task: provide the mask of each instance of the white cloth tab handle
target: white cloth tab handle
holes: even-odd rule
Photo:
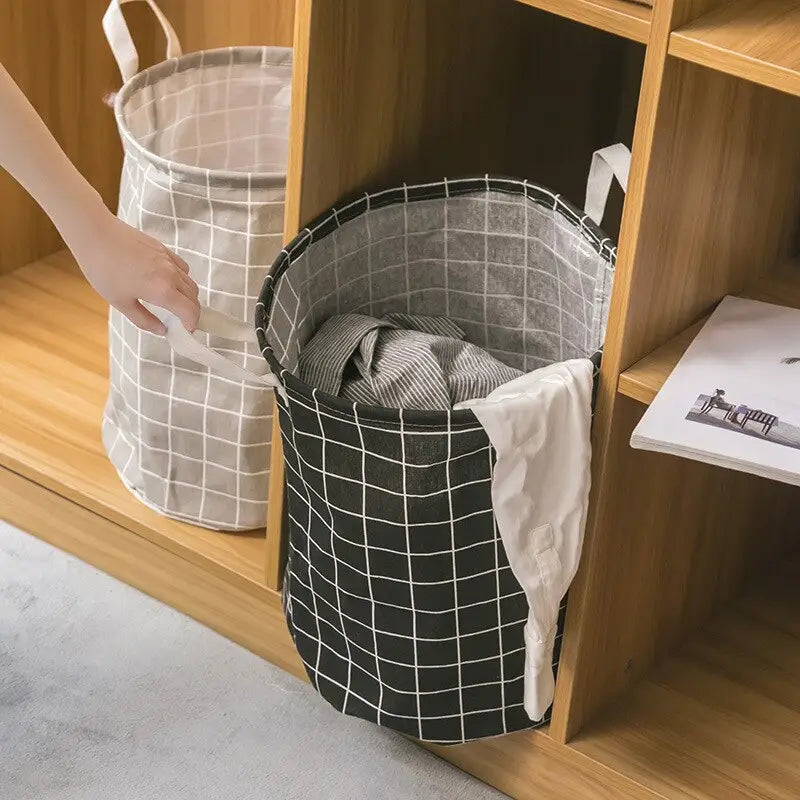
[[[624,144],[619,143],[597,150],[593,154],[587,182],[586,198],[584,208],[587,214],[595,224],[600,225],[603,218],[613,178],[616,178],[625,193],[627,188],[631,159],[631,152]]]
[[[210,369],[213,373],[237,382],[250,382],[259,383],[272,388],[281,389],[280,383],[270,371],[265,361],[256,372],[245,369],[218,352],[204,345],[188,332],[177,317],[164,309],[147,304],[151,311],[157,315],[167,328],[166,340],[176,354]],[[197,330],[232,341],[252,344],[257,351],[259,348],[255,330],[249,325],[233,317],[202,305]]]
[[[119,67],[124,82],[126,82],[139,71],[139,57],[127,24],[122,13],[121,5],[135,0],[111,0],[102,20],[103,29],[113,55]],[[172,25],[154,0],[144,0],[152,10],[160,24],[166,38],[166,59],[176,58],[182,56],[182,48],[178,37]]]

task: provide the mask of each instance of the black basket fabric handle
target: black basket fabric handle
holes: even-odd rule
[[[627,192],[627,187],[631,161],[631,152],[624,144],[619,143],[594,151],[587,181],[586,198],[584,208],[587,214],[596,225],[601,225],[613,179],[615,176],[623,191]]]

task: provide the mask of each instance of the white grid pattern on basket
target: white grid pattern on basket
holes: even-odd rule
[[[451,194],[458,181],[447,181],[442,197],[375,207],[375,194],[367,200],[365,212],[338,225],[347,207],[333,211],[338,227],[330,234],[318,238],[318,230],[330,228],[329,217],[304,232],[312,243],[292,258],[291,270],[277,283],[267,336],[278,361],[294,372],[300,350],[321,323],[333,313],[355,312],[379,317],[394,312],[447,316],[466,331],[468,339],[511,366],[527,371],[567,358],[592,356],[601,346],[605,333],[605,322],[612,281],[614,253],[606,241],[597,237],[587,217],[577,215],[558,195],[544,194],[551,206],[541,204],[542,188],[518,181],[525,192],[537,192],[535,199],[498,190],[487,176],[485,189],[467,194]]]
[[[491,539],[464,543],[458,540],[474,527],[475,513],[458,514],[452,507],[464,501],[462,489],[474,497],[476,484],[489,493],[489,480],[452,482],[447,492],[409,491],[400,495],[376,481],[378,460],[388,469],[401,469],[404,481],[422,482],[437,465],[452,474],[463,467],[463,459],[477,459],[491,471],[492,451],[486,442],[453,448],[453,439],[482,435],[482,429],[462,428],[450,433],[444,459],[409,458],[396,460],[384,454],[380,459],[367,449],[364,436],[386,432],[372,422],[359,420],[357,406],[353,407],[357,437],[343,433],[340,416],[289,391],[289,404],[298,403],[291,416],[315,421],[317,432],[292,424],[286,452],[292,537],[287,591],[293,632],[316,686],[339,708],[427,739],[451,743],[531,726],[522,709],[521,658],[525,650],[521,631],[528,613],[525,599],[508,566],[490,509],[477,514],[491,520]],[[441,712],[440,706],[451,701],[449,688],[403,684],[402,671],[431,676],[448,668],[480,670],[480,677],[461,681],[463,693],[500,691],[495,705]],[[397,613],[412,619],[441,619],[433,637],[412,630],[404,635],[417,647],[440,650],[437,664],[415,664],[412,655],[397,659]],[[405,518],[399,525],[385,506],[398,507],[397,501],[430,511],[431,498],[437,500],[441,516],[412,522]],[[432,609],[427,593],[440,590],[449,595],[463,582],[469,598]],[[393,433],[406,441],[439,439],[436,432],[411,424],[409,429]],[[355,496],[358,507],[346,508],[321,488],[343,481],[350,489],[337,489],[339,497]],[[475,602],[468,582],[489,578],[495,591]],[[423,563],[437,561],[451,569],[430,579],[415,576]],[[415,607],[401,588],[409,584],[426,594],[426,607]],[[321,454],[324,468],[315,467],[302,453],[309,448]],[[397,537],[397,547],[375,545],[376,529],[379,535]],[[494,636],[498,657],[486,656],[486,634]],[[353,566],[353,546],[363,551],[364,570]],[[453,632],[453,622],[465,613],[469,627]],[[474,625],[489,608],[491,621],[485,628]],[[410,582],[400,568],[400,561],[410,562]],[[431,535],[442,541],[440,549],[431,546]],[[366,616],[358,612],[362,602],[370,608]],[[411,701],[414,714],[399,710]],[[388,613],[395,622],[385,627],[383,619]],[[331,636],[345,630],[350,638]],[[369,674],[377,677],[377,688],[368,678]],[[352,585],[353,580],[363,582],[360,590]],[[303,531],[304,545],[294,534]],[[395,595],[399,590],[405,599],[398,601]],[[441,647],[449,653],[443,661]],[[340,446],[349,453],[343,459]],[[325,433],[326,423],[334,433]]]
[[[399,729],[416,737],[448,744],[532,726],[522,707],[523,627],[528,616],[525,596],[510,571],[490,507],[474,513],[458,513],[464,502],[484,503],[489,481],[481,480],[486,492],[475,498],[475,481],[446,480],[448,492],[434,494],[410,490],[429,481],[436,464],[449,476],[459,475],[458,461],[468,458],[491,471],[493,454],[489,444],[474,445],[483,432],[473,426],[450,429],[444,443],[434,431],[402,423],[388,435],[397,440],[398,453],[382,457],[383,478],[364,437],[386,430],[360,418],[356,403],[349,421],[323,407],[315,393],[312,403],[289,389],[286,409],[291,409],[290,435],[285,432],[291,537],[287,592],[288,611],[293,635],[314,684],[338,709]],[[436,452],[446,457],[425,459],[434,436],[439,443]],[[477,517],[487,518],[491,533],[485,539]],[[317,452],[322,466],[312,465],[307,452]],[[406,491],[399,494],[390,487],[405,484]]]
[[[258,292],[282,241],[292,51],[285,48],[229,48],[190,54],[146,70],[127,82],[116,99],[116,114],[125,151],[120,194],[119,217],[165,243],[189,264],[191,276],[198,283],[202,303],[244,320],[252,318]],[[126,485],[146,504],[171,517],[223,530],[243,530],[263,526],[266,516],[273,393],[260,386],[230,381],[174,354],[162,338],[137,330],[124,316],[112,308],[109,325],[111,382],[102,431],[106,449]],[[261,361],[257,349],[198,333],[202,341],[245,368],[253,368]]]

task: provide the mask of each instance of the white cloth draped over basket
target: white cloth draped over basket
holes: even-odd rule
[[[455,409],[470,408],[485,430],[496,452],[491,491],[495,518],[512,571],[525,592],[529,611],[525,629],[524,709],[532,720],[541,720],[553,702],[555,689],[553,658],[560,604],[575,576],[582,549],[591,481],[591,425],[594,366],[590,358],[557,362],[524,375],[499,387],[484,399],[459,403]],[[626,192],[630,165],[630,150],[620,143],[594,153],[587,183],[585,210],[594,223],[601,224],[613,178]]]
[[[167,516],[221,530],[245,530],[265,525],[268,492],[273,382],[260,356],[252,323],[257,294],[282,243],[288,137],[292,51],[281,47],[235,47],[182,55],[177,35],[153,0],[148,0],[166,35],[168,60],[138,73],[138,55],[119,6],[128,0],[112,0],[102,22],[125,84],[115,98],[115,113],[125,153],[118,211],[120,218],[166,244],[188,263],[204,305],[198,333],[191,337],[174,317],[154,308],[168,325],[167,339],[140,331],[114,308],[110,314],[110,390],[103,423],[103,439],[108,455],[127,487],[146,504]]]
[[[588,506],[591,454],[590,435],[593,364],[589,359],[576,359],[547,366],[507,383],[482,400],[459,404],[458,408],[470,408],[484,427],[497,455],[492,482],[492,499],[495,516],[509,563],[526,596],[530,610],[524,631],[526,654],[524,679],[526,712],[534,721],[542,718],[554,699],[553,654],[560,603],[574,577],[580,556]]]

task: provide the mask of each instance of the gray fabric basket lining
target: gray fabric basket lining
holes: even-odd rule
[[[290,110],[292,49],[277,47],[233,47],[196,52],[162,62],[139,73],[126,84],[116,97],[115,111],[121,134],[128,144],[140,151],[155,165],[175,170],[183,181],[194,178],[201,187],[210,183],[225,186],[251,185],[258,187],[284,184],[288,151],[288,126]]]
[[[592,357],[602,346],[613,279],[613,263],[583,227],[572,223],[561,211],[557,197],[551,209],[523,195],[492,190],[371,208],[308,246],[277,281],[266,336],[278,361],[296,375],[299,352],[321,324],[334,313],[356,312],[376,316],[397,312],[451,317],[466,331],[468,339],[511,366],[527,371],[569,358]]]

